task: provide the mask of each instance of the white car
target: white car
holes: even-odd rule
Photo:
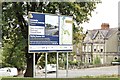
[[[0,68],[0,76],[17,76],[18,74],[17,68],[14,68],[6,67],[4,68]]]
[[[47,64],[47,71],[46,72],[48,73],[52,72],[56,72],[56,64]],[[43,70],[44,74],[45,73],[45,67]]]

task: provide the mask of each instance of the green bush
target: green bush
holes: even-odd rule
[[[100,58],[97,56],[94,60],[94,64],[97,65],[101,64]]]
[[[69,65],[73,65],[77,66],[78,65],[78,61],[69,61]]]

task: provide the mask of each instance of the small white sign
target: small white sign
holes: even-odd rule
[[[36,26],[30,26],[29,30],[29,34],[32,35],[44,35],[45,33],[44,27]]]

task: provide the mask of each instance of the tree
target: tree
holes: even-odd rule
[[[74,22],[78,23],[76,24],[78,25],[89,20],[89,16],[91,16],[91,12],[96,8],[96,3],[90,2],[78,2],[80,3],[74,2],[48,2],[50,3],[46,5],[46,3],[42,2],[4,2],[3,5],[3,11],[2,16],[3,22],[3,41],[4,51],[6,54],[9,50],[9,53],[6,55],[14,55],[10,57],[18,56],[17,50],[18,51],[19,51],[21,55],[21,53],[25,53],[27,68],[26,72],[24,76],[27,77],[32,77],[33,75],[32,71],[33,69],[33,54],[28,54],[28,25],[27,21],[25,17],[26,16],[28,15],[28,11],[37,12],[50,13],[55,14],[57,9],[61,15],[64,15],[73,16]],[[74,36],[74,42],[75,40],[79,41],[79,37],[75,37],[78,36],[79,36],[80,28],[80,26],[76,27],[74,25],[73,30]],[[36,54],[36,64],[37,62],[37,61],[41,55],[42,54]],[[13,63],[9,63],[9,61],[6,62],[10,64],[12,64]],[[9,47],[6,45],[10,45]],[[76,34],[77,33],[79,34]]]

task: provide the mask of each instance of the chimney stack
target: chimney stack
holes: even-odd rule
[[[109,23],[102,23],[101,25],[101,29],[109,29]]]

